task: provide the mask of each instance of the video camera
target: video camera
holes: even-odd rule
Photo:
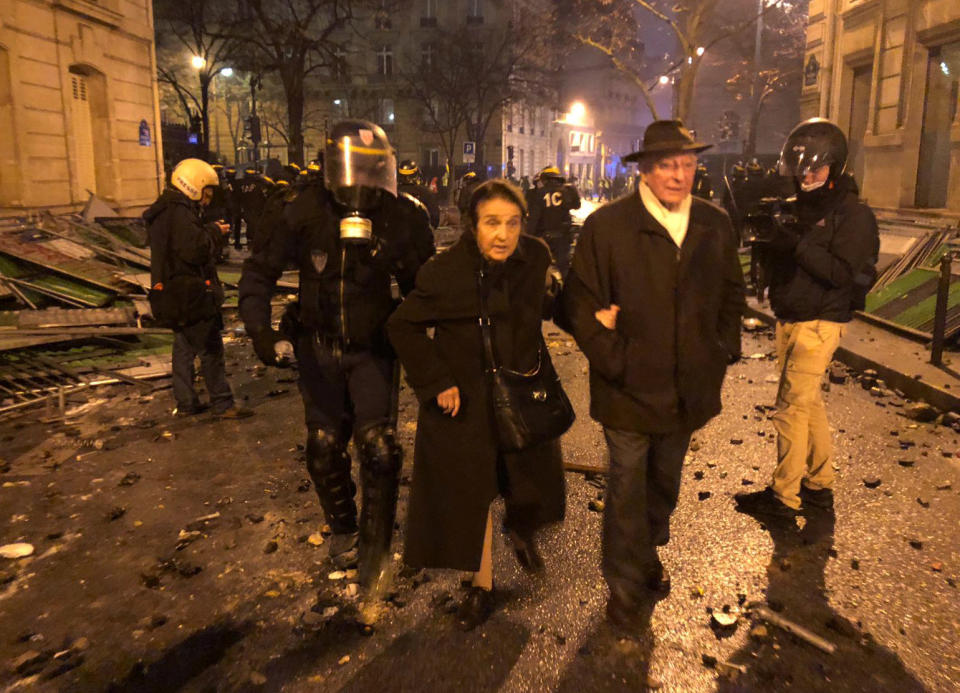
[[[773,240],[779,230],[783,228],[798,234],[800,223],[795,198],[764,197],[746,213],[743,219],[742,225],[745,241],[748,245],[767,244]]]

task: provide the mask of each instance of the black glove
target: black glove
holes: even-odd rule
[[[285,367],[289,367],[290,363],[285,360],[279,360],[275,348],[277,343],[286,339],[282,334],[275,330],[267,328],[250,334],[255,352],[259,359],[267,366]]]
[[[769,246],[772,250],[783,253],[792,253],[798,244],[801,237],[800,229],[792,225],[786,225],[775,219],[774,227],[770,239]]]

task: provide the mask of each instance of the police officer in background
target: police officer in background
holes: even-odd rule
[[[570,211],[581,208],[581,201],[576,189],[570,184],[566,183],[558,168],[549,166],[540,171],[535,178],[535,187],[528,192],[528,203],[529,217],[527,225],[527,233],[544,238],[550,248],[558,271],[565,277],[568,269],[572,242],[572,222],[570,216]]]
[[[316,183],[296,190],[283,211],[284,223],[270,228],[259,251],[245,262],[239,288],[239,310],[260,360],[269,365],[286,366],[296,357],[307,430],[306,464],[333,535],[329,541],[329,555],[337,567],[346,568],[359,564],[361,582],[368,593],[379,593],[387,573],[401,466],[401,448],[395,438],[395,406],[398,384],[395,358],[383,328],[397,303],[390,282],[394,279],[403,295],[412,290],[417,269],[435,252],[426,210],[404,194],[397,195],[395,155],[383,129],[363,120],[346,120],[334,125],[328,138],[324,165],[326,186]],[[299,303],[290,304],[278,330],[272,328],[270,302],[278,278],[291,261],[300,271]],[[362,506],[358,523],[347,445],[352,437],[360,464]]]
[[[399,192],[408,194],[421,202],[427,208],[432,228],[439,227],[440,215],[439,203],[436,194],[423,184],[422,173],[418,165],[414,160],[409,159],[401,162],[398,169],[398,188]]]
[[[463,220],[469,207],[470,200],[472,196],[473,190],[481,183],[475,171],[468,171],[460,178],[458,187],[457,206]]]
[[[274,185],[273,180],[264,175],[260,174],[255,166],[250,165],[244,168],[244,175],[239,184],[239,199],[242,217],[246,227],[246,240],[248,248],[252,247],[256,239],[266,201]]]
[[[237,171],[235,167],[231,166],[225,169],[223,185],[225,189],[227,209],[227,220],[230,225],[234,249],[241,250],[242,216],[239,193],[239,184],[237,178]]]
[[[702,162],[698,162],[694,180],[692,194],[697,197],[709,201],[713,199],[714,194],[709,173],[706,167]]]

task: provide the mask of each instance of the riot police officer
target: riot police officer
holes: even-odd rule
[[[572,222],[570,216],[570,211],[581,208],[581,201],[576,189],[570,184],[566,183],[558,168],[549,166],[540,171],[535,178],[535,187],[528,194],[529,221],[527,225],[528,233],[535,236],[543,237],[549,246],[558,270],[565,277],[568,269],[572,240]]]
[[[702,162],[698,162],[692,192],[693,195],[705,200],[709,201],[713,199],[714,194],[709,173],[706,167]]]
[[[307,430],[306,463],[332,534],[328,550],[335,565],[346,568],[359,562],[361,582],[367,590],[379,589],[388,562],[401,466],[401,449],[394,432],[397,379],[395,357],[383,329],[396,304],[390,284],[394,279],[403,295],[412,289],[418,268],[435,252],[426,212],[406,195],[397,195],[395,154],[382,128],[363,120],[346,120],[332,127],[325,158],[325,186],[314,183],[296,191],[284,208],[282,224],[272,226],[258,252],[245,262],[239,288],[239,310],[259,358],[266,364],[283,366],[296,356]],[[300,270],[299,302],[287,310],[279,332],[271,327],[270,301],[277,279],[291,260]],[[360,464],[362,506],[358,523],[347,445],[352,436]]]
[[[463,219],[469,207],[469,203],[473,190],[481,183],[475,171],[467,171],[461,178],[459,182],[459,190],[457,200],[457,206]]]
[[[244,169],[244,175],[239,184],[239,198],[242,217],[245,223],[247,244],[250,248],[255,241],[259,228],[259,224],[267,198],[274,184],[272,179],[259,173],[256,167],[250,165]]]
[[[235,167],[229,165],[224,172],[224,184],[226,196],[227,212],[227,220],[230,225],[234,249],[241,250],[242,214],[239,193],[239,183],[237,179],[237,171]]]
[[[398,169],[398,191],[412,196],[420,201],[428,210],[431,226],[435,228],[439,226],[440,212],[437,195],[423,184],[422,173],[418,165],[414,160],[409,159],[401,162]]]

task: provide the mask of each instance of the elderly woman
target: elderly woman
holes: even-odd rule
[[[560,447],[557,440],[517,453],[503,453],[498,450],[480,323],[480,286],[485,293],[499,365],[522,373],[536,368],[542,340],[541,321],[553,302],[550,288],[554,283],[549,250],[542,240],[522,234],[527,209],[521,191],[505,180],[489,180],[475,189],[467,207],[464,232],[455,245],[426,263],[419,271],[415,288],[388,321],[388,333],[420,402],[411,496],[408,507],[405,560],[410,566],[459,569],[474,572],[471,589],[458,611],[458,625],[466,631],[485,621],[493,609],[491,501],[499,494],[505,498],[506,523],[519,562],[529,572],[541,572],[544,567],[534,545],[534,532],[544,524],[563,519],[565,494]]]

